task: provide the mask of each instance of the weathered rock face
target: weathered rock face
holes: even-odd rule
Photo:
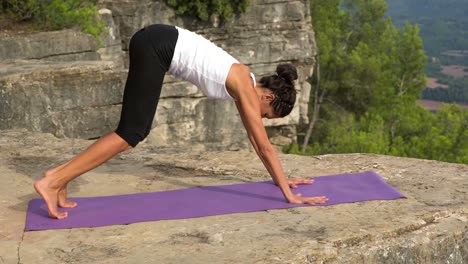
[[[86,138],[91,138],[102,133],[103,129],[107,130],[114,129],[115,116],[119,116],[122,93],[122,87],[125,81],[126,72],[113,69],[113,63],[97,61],[93,62],[43,62],[37,63],[16,61],[15,64],[7,65],[8,71],[16,74],[6,74],[0,78],[1,91],[0,96],[0,130],[12,127],[25,127],[35,131],[43,131],[52,132],[57,136],[69,136],[80,135]]]
[[[309,1],[251,1],[246,13],[235,19],[220,25],[216,18],[207,23],[176,17],[174,11],[161,1],[109,0],[101,0],[100,5],[112,10],[116,22],[120,27],[123,47],[127,47],[132,34],[140,28],[150,24],[159,23],[174,24],[198,32],[229,52],[240,61],[248,65],[256,75],[258,80],[261,76],[273,74],[278,63],[285,62],[293,62],[298,68],[300,77],[297,87],[299,91],[298,102],[291,115],[280,120],[269,120],[265,122],[273,141],[283,144],[289,144],[295,136],[295,125],[301,122],[308,122],[307,117],[308,104],[311,86],[305,81],[312,75],[315,51],[315,42],[310,22]],[[213,129],[202,125],[194,125],[194,119],[176,123],[155,122],[162,125],[155,128],[148,140],[153,144],[159,144],[166,145],[171,142],[184,142],[194,134],[198,135]],[[217,113],[222,113],[224,122],[230,128],[234,128],[233,133],[229,133],[230,129],[224,127],[225,131],[213,130],[218,131],[215,138],[221,139],[215,141],[223,147],[231,145],[227,142],[239,142],[243,147],[247,145],[244,133],[236,111],[232,104],[217,103]],[[190,132],[182,137],[173,133],[184,126]],[[196,115],[201,119],[212,119],[207,112],[197,112]],[[186,97],[187,93],[183,91],[179,93],[173,93],[172,97]],[[199,124],[212,124],[222,129],[223,127],[214,121]],[[197,103],[192,100],[188,100],[188,106]],[[166,90],[174,90],[168,84]],[[206,135],[207,140],[215,135]],[[156,120],[160,119],[158,110]],[[195,139],[188,142],[200,142]],[[182,120],[186,118],[182,117],[175,120]],[[187,83],[181,84],[190,87]]]
[[[98,47],[97,43],[92,36],[73,30],[61,30],[63,31],[47,32],[41,32],[32,34],[4,37],[0,38],[0,61],[20,59],[42,59],[54,57],[58,60],[96,60],[100,58],[96,51]]]
[[[299,78],[297,88],[299,90],[298,103],[290,116],[280,120],[270,120],[266,122],[267,126],[295,125],[301,121],[307,122],[307,108],[311,86],[305,81],[312,75],[315,52],[315,40],[311,22],[309,1],[284,1],[256,0],[250,1],[246,13],[230,21],[220,24],[218,19],[214,18],[209,22],[202,22],[191,19],[177,17],[172,9],[162,1],[146,0],[142,1],[132,0],[100,0],[99,5],[112,10],[114,18],[120,29],[123,47],[128,47],[131,36],[139,29],[147,25],[158,23],[174,24],[194,31],[204,36],[230,53],[241,62],[248,65],[256,75],[258,80],[262,76],[273,74],[278,63],[289,62],[294,63],[298,68]]]
[[[226,50],[243,63],[248,64],[258,78],[274,73],[277,64],[283,62],[293,62],[298,68],[300,78],[296,84],[299,91],[298,101],[291,115],[284,119],[265,122],[271,136],[279,138],[273,142],[291,143],[295,134],[294,124],[307,121],[307,105],[310,89],[306,81],[312,73],[315,45],[309,10],[309,1],[271,1],[261,0],[251,1],[246,13],[228,22],[221,24],[214,17],[211,22],[203,23],[193,19],[176,17],[174,11],[162,1],[146,0],[102,0],[98,2],[100,13],[107,25],[106,32],[102,37],[103,45],[99,46],[96,40],[82,33],[71,30],[2,37],[0,41],[0,129],[19,128],[52,133],[57,136],[92,138],[98,137],[116,127],[119,119],[120,103],[126,75],[124,68],[125,54],[131,36],[140,28],[153,23],[174,24],[198,32]],[[196,145],[221,149],[239,149],[248,146],[244,130],[233,102],[207,100],[193,85],[167,76],[154,124],[154,128],[147,141],[156,146]]]
[[[292,155],[281,155],[286,174],[296,177],[311,177],[373,170],[383,177],[388,183],[402,192],[408,198],[386,201],[370,201],[356,203],[226,215],[180,220],[160,221],[93,228],[23,232],[27,206],[30,199],[38,197],[31,184],[41,177],[42,172],[64,162],[89,145],[89,141],[74,139],[58,139],[51,135],[21,131],[2,131],[0,139],[0,263],[185,263],[266,263],[442,263],[461,264],[468,263],[468,165],[366,154],[330,155],[315,157],[304,157]],[[67,186],[71,197],[87,197],[161,191],[212,185],[230,184],[268,180],[269,176],[254,153],[246,151],[198,152],[188,148],[156,148],[144,143],[138,148],[122,154],[98,168],[80,177]],[[69,210],[69,217],[73,217],[73,210]]]

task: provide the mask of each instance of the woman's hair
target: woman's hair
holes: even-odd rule
[[[276,75],[266,76],[260,79],[260,83],[262,87],[270,90],[275,96],[274,100],[270,104],[273,108],[275,114],[281,117],[287,116],[292,110],[296,100],[296,92],[294,82],[298,77],[296,67],[291,64],[279,64],[276,69]]]

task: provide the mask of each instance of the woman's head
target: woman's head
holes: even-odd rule
[[[294,81],[298,78],[297,71],[294,65],[290,64],[279,64],[276,70],[276,74],[270,76],[266,76],[260,79],[260,83],[263,89],[268,89],[275,96],[270,103],[271,106],[275,115],[279,117],[283,117],[288,115],[292,110],[294,106],[296,99],[296,92],[294,84]]]

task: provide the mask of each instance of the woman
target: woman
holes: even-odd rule
[[[128,76],[124,92],[121,117],[117,130],[102,137],[85,150],[63,165],[45,172],[43,178],[34,183],[34,187],[45,201],[51,218],[64,219],[68,212],[59,212],[57,207],[74,208],[77,204],[66,199],[68,182],[105,162],[121,152],[134,147],[149,134],[159,98],[165,73],[169,72],[175,76],[191,82],[198,86],[208,98],[235,100],[237,107],[251,143],[274,181],[280,188],[286,200],[290,203],[301,203],[314,204],[327,202],[327,197],[302,197],[291,192],[290,187],[296,188],[298,184],[311,184],[313,180],[295,179],[286,180],[278,157],[268,138],[262,122],[262,118],[275,118],[287,116],[292,110],[296,97],[294,82],[297,78],[296,68],[289,64],[278,65],[277,74],[262,78],[258,84],[247,66],[241,64],[226,52],[201,36],[187,30],[167,25],[152,25],[142,29],[133,36],[129,48],[130,62]]]

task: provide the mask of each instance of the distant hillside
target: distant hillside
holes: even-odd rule
[[[441,17],[465,18],[468,10],[467,0],[390,0],[387,1],[388,9],[389,14],[393,17],[398,18],[407,18],[412,16],[417,17],[430,17],[434,18]]]
[[[396,25],[401,25],[408,21],[419,25],[421,30],[421,35],[424,41],[426,51],[430,56],[437,55],[444,50],[464,50],[468,49],[468,0],[387,0],[388,10],[388,14],[392,19]]]
[[[428,87],[435,88],[430,86],[436,81],[441,84],[440,88],[430,89],[426,89],[423,94],[424,98],[427,99],[450,102],[468,103],[468,0],[387,0],[388,10],[387,14],[391,17],[394,24],[398,26],[402,26],[407,21],[418,25],[420,29],[420,35],[423,40],[425,50],[430,59],[427,66],[427,75],[431,77]]]

